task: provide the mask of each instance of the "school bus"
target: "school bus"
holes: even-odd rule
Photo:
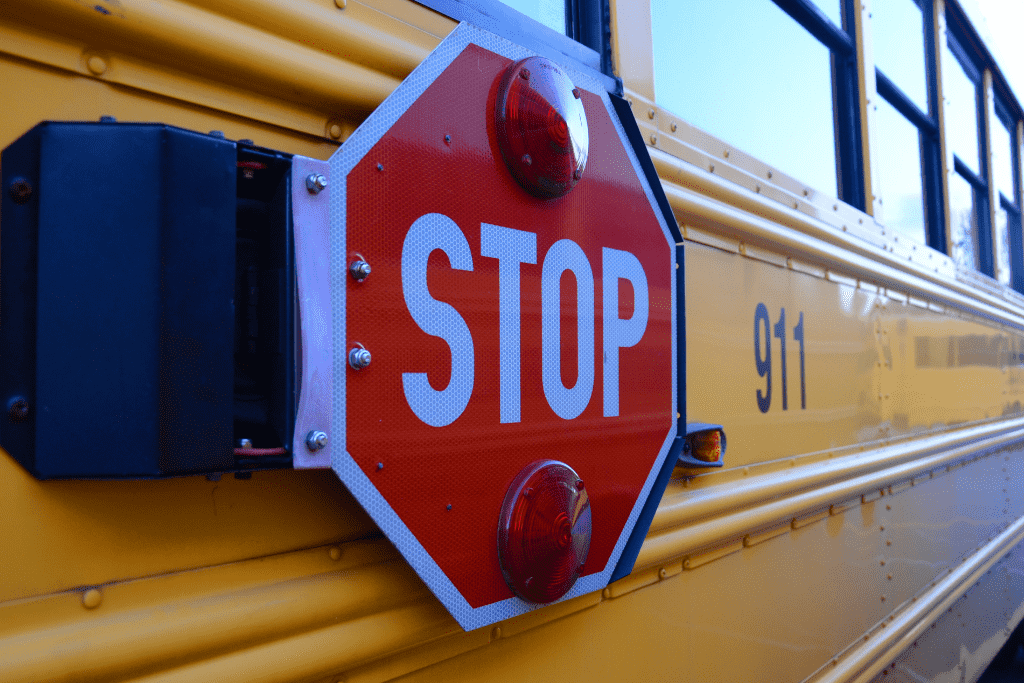
[[[582,679],[664,681],[976,681],[1024,618],[1024,498],[1014,482],[1024,475],[1024,244],[1021,227],[1024,112],[971,0],[739,0],[727,4],[641,0],[27,0],[4,3],[0,18],[0,148],[5,148],[0,236],[0,451],[0,679],[7,681],[453,681]],[[295,279],[286,178],[294,158],[325,163],[459,26],[471,26],[589,78],[622,101],[680,235],[680,420],[722,428],[714,463],[671,459],[632,562],[607,585],[465,631],[333,470],[300,467],[287,436],[295,419],[301,353],[291,336],[267,333],[296,319],[295,303],[274,288]],[[122,275],[141,262],[177,274],[189,305],[227,291],[232,308],[202,313],[220,362],[198,367],[167,349],[169,332],[153,332],[178,304],[153,306],[164,286],[126,287]],[[152,126],[194,132],[160,148],[188,143],[229,165],[230,178],[187,162],[147,168],[138,142],[104,134]],[[151,368],[153,424],[139,424],[107,400],[125,368]],[[158,252],[142,228],[152,216],[169,214],[180,223],[227,226]],[[166,387],[207,375],[229,382],[227,393],[186,400]],[[222,215],[203,203],[209,187],[238,182],[237,201]],[[48,242],[25,237],[44,219],[64,227]],[[113,225],[98,243],[79,238]],[[160,423],[160,450],[146,442]]]

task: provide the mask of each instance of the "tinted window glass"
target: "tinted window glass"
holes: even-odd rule
[[[918,129],[914,126],[884,99],[880,98],[876,113],[877,135],[875,139],[878,182],[882,203],[882,222],[892,230],[925,244],[926,239],[920,146]]]
[[[885,0],[872,4],[872,30],[875,65],[908,96],[926,114],[928,109],[924,54],[924,26],[922,12],[914,0]]]
[[[680,2],[676,0],[652,0],[652,25],[656,98],[659,104],[689,122],[818,189],[838,194],[837,185],[830,51],[769,0],[738,0],[727,2]]]
[[[977,173],[980,173],[979,158],[978,109],[977,88],[975,84],[968,76],[963,66],[948,47],[943,47],[943,96],[949,102],[946,111],[948,117],[945,123],[946,137],[954,153],[968,166]]]
[[[995,276],[997,280],[1005,284],[1010,284],[1010,252],[1008,226],[1008,216],[1006,210],[1001,205],[997,205],[995,216],[994,237],[996,250],[996,271]]]
[[[993,171],[996,189],[1012,202],[1016,202],[1016,196],[1014,191],[1012,157],[1013,145],[1011,132],[999,117],[995,117],[992,136],[993,147],[992,151]]]
[[[565,0],[499,0],[504,4],[536,20],[561,34],[566,33],[566,5]]]
[[[959,267],[966,269],[981,270],[980,245],[975,196],[973,187],[958,174],[954,173],[949,175],[949,203],[951,238],[952,243],[950,254]]]

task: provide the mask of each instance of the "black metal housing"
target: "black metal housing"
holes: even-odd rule
[[[242,171],[271,168],[266,160],[241,169],[240,158],[263,155],[284,166],[284,183],[290,176],[286,157],[242,148],[218,135],[199,134],[163,125],[103,123],[41,123],[2,152],[3,203],[0,236],[0,385],[0,445],[37,478],[138,478],[245,469],[234,452],[238,414],[238,348],[250,339],[237,337],[249,318],[235,316],[238,291],[236,260],[248,254],[237,247],[247,229],[245,211],[269,214],[258,240],[276,233],[278,266],[261,275],[273,282],[257,315],[272,316],[273,339],[258,341],[263,360],[274,354],[266,346],[285,347],[286,357],[265,365],[255,383],[267,408],[257,417],[280,445],[288,444],[294,412],[293,359],[291,290],[293,256],[281,246],[290,242],[288,191],[276,182],[263,203],[243,195]],[[255,210],[238,206],[256,201]]]

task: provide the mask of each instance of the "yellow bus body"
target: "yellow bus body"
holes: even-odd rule
[[[685,238],[688,420],[724,424],[729,446],[722,470],[675,470],[632,574],[603,590],[467,633],[460,629],[330,471],[266,471],[247,479],[191,477],[146,481],[37,481],[5,454],[0,455],[0,679],[4,681],[291,682],[636,680],[641,681],[975,681],[1024,615],[1024,500],[1017,484],[1024,475],[1024,365],[1009,360],[1024,350],[1024,297],[988,280],[959,273],[948,256],[899,239],[872,218],[719,141],[655,104],[649,6],[643,1],[612,0],[614,64]],[[154,121],[225,136],[324,160],[457,23],[409,0],[36,0],[5,3],[0,16],[0,148],[43,120]],[[806,408],[798,410],[794,351],[790,349],[789,410],[758,412],[751,360],[751,325],[760,302],[775,322],[781,309],[805,316]]]

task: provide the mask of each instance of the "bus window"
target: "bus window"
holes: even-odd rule
[[[829,20],[837,26],[842,26],[842,5],[841,0],[811,0],[825,15]]]
[[[937,174],[938,158],[935,153],[937,125],[930,113],[925,55],[928,34],[922,10],[914,0],[892,0],[878,4],[872,11],[872,31],[878,93],[882,95],[876,107],[876,133],[873,154],[880,205],[880,220],[889,228],[920,243],[929,243],[925,209],[925,181],[928,174]]]
[[[838,182],[836,124],[834,115],[832,50],[770,0],[739,0],[727,3],[683,3],[672,0],[651,1],[655,94],[658,104],[704,130],[814,187],[846,197]],[[839,27],[831,26],[832,34],[846,36]],[[822,8],[830,4],[821,0]]]
[[[921,112],[929,112],[925,63],[925,34],[923,13],[914,0],[888,0],[873,4],[871,25],[875,66],[889,78]]]
[[[882,205],[882,220],[885,226],[920,243],[926,243],[926,231],[924,209],[922,168],[919,132],[915,126],[885,99],[881,98],[876,107],[876,129],[874,157]]]
[[[950,174],[949,185],[949,205],[951,240],[951,251],[954,259],[959,267],[977,270],[982,270],[982,236],[979,227],[979,193],[971,183],[960,173]]]
[[[1009,113],[1009,109],[997,98],[995,104],[995,116],[991,125],[992,161],[992,172],[996,198],[995,215],[995,230],[997,246],[997,261],[999,280],[1012,286],[1019,291],[1024,290],[1024,258],[1022,252],[1020,209],[1017,196],[1014,170],[1018,163],[1015,141],[1016,123]]]
[[[943,50],[943,96],[946,101],[945,135],[947,144],[954,154],[954,173],[950,174],[949,190],[951,246],[950,254],[959,267],[976,269],[990,276],[995,275],[988,211],[988,185],[986,179],[987,169],[981,154],[982,88],[982,70],[970,56],[950,27]]]
[[[561,34],[566,34],[566,4],[564,0],[499,0],[504,4],[530,17]]]

